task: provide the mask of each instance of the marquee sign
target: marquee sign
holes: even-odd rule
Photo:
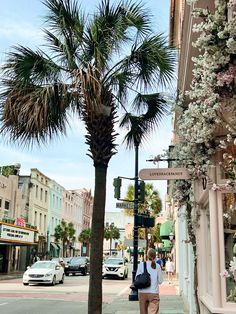
[[[22,243],[23,242],[30,243],[34,243],[34,231],[32,231],[27,229],[19,228],[3,224],[1,224],[0,227],[0,240],[14,242],[18,242]]]

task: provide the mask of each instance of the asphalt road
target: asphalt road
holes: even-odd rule
[[[0,281],[0,314],[48,314],[46,313],[55,314],[87,314],[88,285],[89,283],[89,276],[83,276],[80,275],[74,276],[65,277],[65,281],[64,284],[57,284],[56,286],[36,285],[24,286],[22,283],[22,279],[15,279],[3,281]],[[127,293],[127,291],[131,282],[131,277],[125,280],[113,279],[103,279],[103,303],[110,303],[118,296]]]

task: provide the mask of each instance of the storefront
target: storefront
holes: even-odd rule
[[[0,273],[9,273],[17,271],[25,270],[27,266],[31,264],[34,256],[37,254],[37,244],[38,246],[37,237],[37,230],[25,227],[17,226],[16,225],[0,221]]]
[[[219,166],[215,167],[210,167],[208,188],[200,193],[197,193],[199,197],[197,201],[200,207],[201,214],[198,235],[198,268],[199,296],[201,311],[202,314],[215,313],[236,313],[236,187],[233,185],[229,186],[229,181],[222,177],[222,172]],[[199,190],[201,189],[199,184]]]

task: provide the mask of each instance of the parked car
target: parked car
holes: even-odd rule
[[[60,257],[53,257],[51,260],[51,261],[55,261],[65,268],[66,266],[67,268],[67,266],[72,258],[73,257],[62,257],[64,258]]]
[[[84,275],[85,275],[89,272],[90,268],[89,259],[86,257],[73,257],[65,268],[65,275],[68,276],[71,274],[76,275],[74,274],[80,273]]]
[[[32,265],[33,266],[28,266],[27,269],[23,275],[23,284],[25,285],[42,283],[54,285],[58,283],[64,284],[64,269],[58,262],[54,261],[37,261],[37,262]]]
[[[111,277],[113,276],[118,277],[122,279],[128,278],[128,268],[127,264],[123,258],[109,258],[105,260],[103,266],[103,270],[102,277]]]

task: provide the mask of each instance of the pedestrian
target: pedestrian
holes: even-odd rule
[[[167,277],[169,284],[171,284],[173,279],[174,268],[174,264],[171,258],[169,256],[168,259],[166,263],[166,267]]]
[[[156,263],[160,265],[161,268],[161,270],[163,266],[161,257],[158,255],[158,259],[157,257]]]
[[[151,285],[147,288],[139,289],[139,300],[140,314],[159,314],[159,303],[160,299],[159,294],[159,286],[163,281],[162,271],[160,265],[156,263],[156,252],[154,249],[150,248],[147,253],[147,259],[146,266],[147,270],[150,275],[151,279]],[[141,262],[138,266],[137,273],[136,271],[136,276],[143,273],[144,271],[144,262]]]

